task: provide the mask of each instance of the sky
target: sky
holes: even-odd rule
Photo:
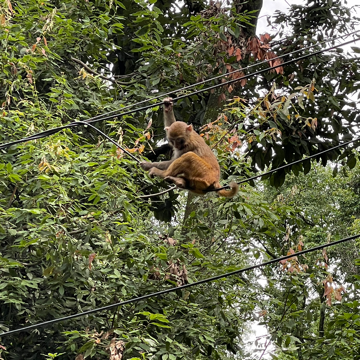
[[[286,13],[290,5],[297,4],[301,4],[305,2],[302,0],[264,0],[262,10],[259,17],[257,28],[257,35],[263,34],[267,32],[272,32],[267,22],[267,16],[272,16],[276,12],[274,11],[279,10]],[[356,5],[360,5],[360,0],[343,0],[347,7],[351,7]],[[360,16],[360,7],[357,11],[357,16]]]

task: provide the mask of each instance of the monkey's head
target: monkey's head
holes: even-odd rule
[[[192,125],[188,125],[184,122],[180,121],[176,121],[169,127],[165,127],[165,131],[167,132],[167,137],[170,144],[175,148],[179,150],[183,150],[187,145],[190,141],[190,138],[193,131],[193,129]]]

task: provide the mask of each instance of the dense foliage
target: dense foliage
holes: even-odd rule
[[[89,310],[245,267],[251,264],[360,232],[358,155],[351,146],[322,156],[322,165],[335,161],[325,168],[306,162],[273,175],[266,181],[243,185],[238,196],[231,200],[217,198],[215,194],[195,198],[177,190],[145,200],[138,196],[166,190],[167,184],[150,178],[131,159],[91,128],[80,126],[0,151],[0,328],[2,332]],[[242,68],[268,59],[271,65],[280,64],[274,57],[285,54],[284,61],[294,58],[291,52],[312,44],[314,50],[325,48],[324,37],[343,35],[354,29],[357,19],[340,1],[309,1],[271,19],[282,41],[272,43],[270,34],[254,37],[261,1],[245,3],[235,0],[228,6],[203,1],[149,0],[73,1],[0,0],[0,144],[72,122],[100,115],[170,91],[174,97],[188,92],[176,89],[229,72],[228,81],[250,72]],[[358,242],[351,243],[252,272],[132,304],[0,338],[0,358],[8,360],[25,359],[212,359],[260,359],[266,349],[247,342],[252,322],[260,320],[268,329],[267,342],[275,359],[354,359],[360,353]],[[182,99],[175,104],[176,119],[193,123],[213,147],[221,166],[224,183],[313,154],[355,136],[360,118],[352,96],[360,89],[359,58],[339,50],[319,54],[246,80]],[[99,122],[95,125],[138,157],[165,159],[169,148],[156,149],[164,138],[161,109],[157,107]],[[252,70],[269,67],[263,62]],[[222,83],[220,79],[208,81],[211,85]]]

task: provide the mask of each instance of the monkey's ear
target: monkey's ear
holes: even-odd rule
[[[186,129],[186,130],[190,132],[194,129],[193,128],[191,124],[187,126]]]
[[[170,130],[169,129],[169,127],[167,126],[163,129],[166,131]]]

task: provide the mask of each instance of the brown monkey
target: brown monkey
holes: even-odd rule
[[[172,160],[152,163],[144,162],[140,165],[146,170],[150,170],[149,174],[153,176],[158,176],[172,182],[180,188],[186,189],[198,194],[202,195],[206,194],[206,191],[222,187],[219,182],[220,174],[220,168],[216,158],[210,148],[205,142],[203,138],[194,131],[191,125],[176,120],[173,113],[171,99],[168,107],[164,100],[164,122],[171,121],[171,125],[164,127],[167,133],[167,137],[174,150],[173,156]],[[234,197],[238,191],[238,186],[234,181],[230,185],[230,190],[222,190],[218,191],[219,195],[227,197]]]

